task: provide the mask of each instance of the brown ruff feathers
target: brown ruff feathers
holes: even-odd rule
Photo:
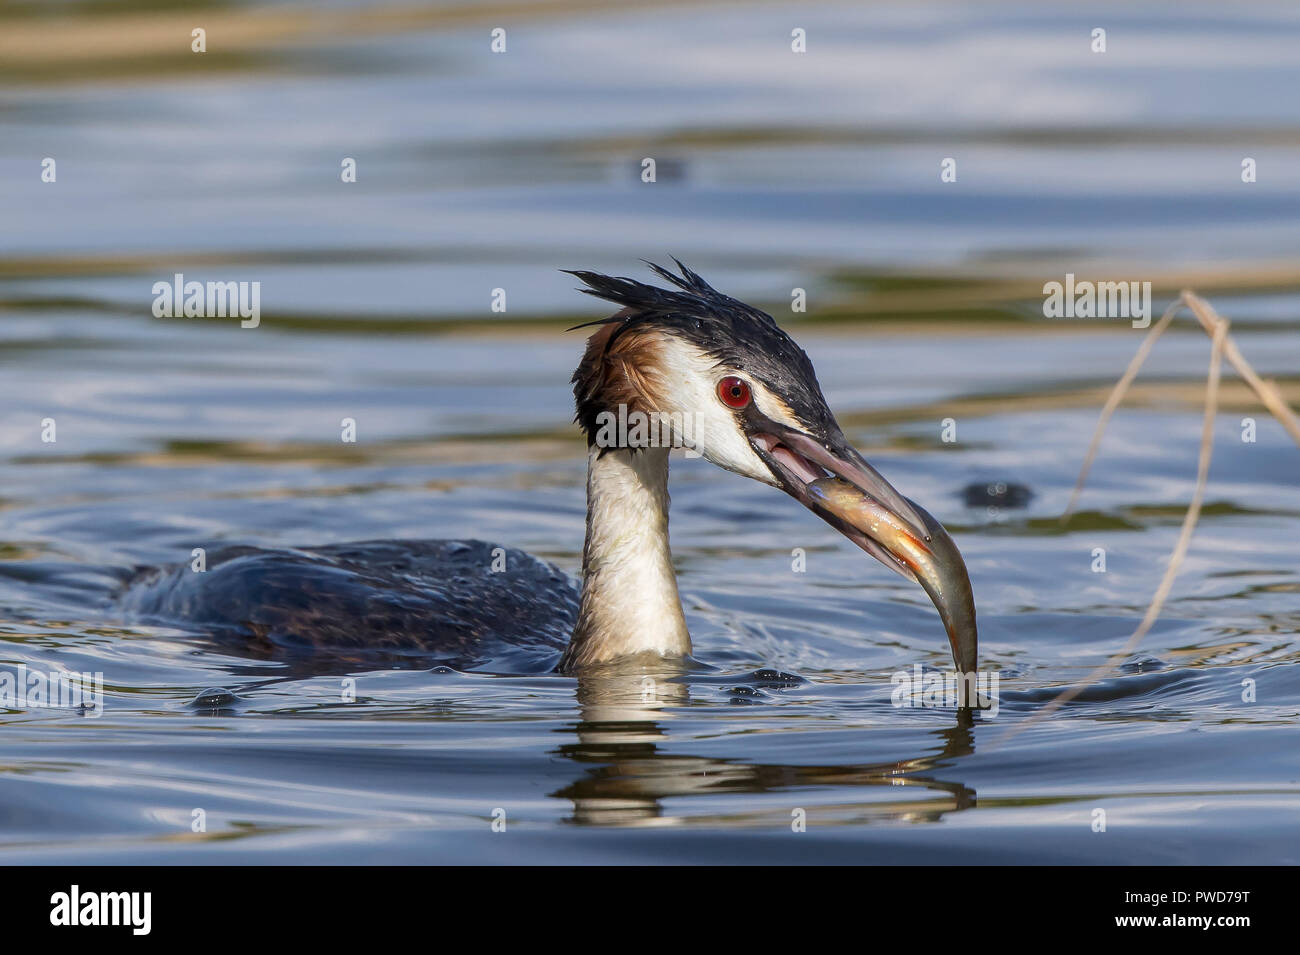
[[[587,435],[589,446],[593,443],[599,430],[598,417],[602,411],[617,414],[621,405],[629,413],[653,414],[663,408],[664,387],[656,370],[656,360],[663,347],[664,333],[654,328],[621,328],[617,323],[605,324],[589,337],[583,357],[572,379],[577,410],[576,419]]]

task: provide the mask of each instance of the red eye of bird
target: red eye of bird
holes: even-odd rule
[[[737,410],[745,408],[751,402],[751,393],[749,385],[743,380],[734,376],[728,376],[721,379],[718,384],[718,394],[721,401],[729,407]]]

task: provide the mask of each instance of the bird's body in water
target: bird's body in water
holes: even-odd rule
[[[555,660],[566,644],[577,620],[579,593],[566,573],[525,552],[473,540],[377,540],[292,550],[236,546],[215,549],[207,554],[207,570],[197,574],[189,567],[142,569],[130,580],[121,600],[134,620],[196,624],[220,647],[240,655],[329,667],[379,665],[397,668],[425,668],[437,664],[464,667],[509,661],[529,670]]]
[[[533,666],[571,672],[644,654],[678,659],[692,652],[668,544],[668,449],[645,436],[664,433],[662,428],[616,430],[614,421],[670,422],[674,439],[725,469],[784,490],[893,570],[921,584],[939,609],[959,671],[975,671],[977,626],[969,582],[958,549],[933,517],[898,493],[848,444],[826,404],[807,356],[766,314],[718,292],[680,263],[681,276],[651,266],[675,288],[657,288],[627,279],[576,271],[587,293],[619,304],[622,310],[595,325],[573,380],[578,422],[588,440],[587,519],[580,587],[553,566],[526,553],[479,541],[375,541],[286,550],[236,546],[211,550],[202,573],[186,566],[140,570],[127,582],[119,600],[131,620],[188,626],[241,654],[274,659],[325,658],[353,666],[474,666],[524,657]]]

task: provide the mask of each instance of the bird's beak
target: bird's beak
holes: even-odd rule
[[[829,442],[820,442],[809,435],[766,420],[749,432],[752,445],[773,473],[779,487],[795,497],[880,562],[923,587],[938,610],[947,631],[955,665],[960,673],[975,673],[977,663],[977,631],[973,595],[967,570],[957,547],[937,519],[899,493],[838,434]]]

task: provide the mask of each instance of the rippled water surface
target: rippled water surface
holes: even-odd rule
[[[1108,434],[1078,515],[1058,524],[1103,400],[1143,335],[1123,321],[1042,319],[1041,285],[1071,272],[1153,282],[1156,314],[1183,285],[1196,286],[1229,319],[1240,350],[1300,408],[1300,12],[1288,4],[1183,5],[653,4],[625,13],[585,4],[260,3],[0,3],[0,669],[103,673],[103,715],[23,704],[0,708],[0,858],[7,862],[399,862],[826,861],[1183,863],[1300,862],[1300,448],[1226,371],[1205,511],[1164,615],[1125,666],[1041,723],[1026,721],[1126,642],[1157,586],[1194,485],[1209,339],[1188,319],[1168,332]],[[1000,676],[997,715],[892,705],[893,673],[950,665],[939,621],[923,592],[877,565],[787,497],[696,460],[674,460],[671,540],[699,666],[577,680],[500,663],[477,670],[305,670],[213,650],[188,630],[126,625],[113,600],[121,574],[225,543],[294,546],[380,538],[478,538],[524,548],[576,575],[583,541],[585,459],[567,384],[583,340],[567,326],[602,315],[561,267],[646,276],[637,259],[672,255],[777,316],[808,351],[846,434],[889,479],[945,522],[967,558],[980,612],[982,668]],[[262,322],[152,317],[152,284],[179,272],[192,279],[261,281]],[[1003,482],[1033,491],[1021,506],[993,506],[964,490]],[[189,30],[207,24],[209,52],[189,53]],[[1108,28],[1108,53],[1089,52],[1092,27]],[[507,29],[507,53],[489,53],[489,30]],[[808,312],[790,314],[793,287],[807,289]],[[790,53],[792,28],[807,30],[808,53]],[[340,183],[342,158],[357,159],[358,182]],[[957,182],[939,182],[942,158],[957,158]],[[1241,182],[1242,157],[1257,160],[1258,182]],[[340,442],[341,419],[356,420],[358,441]],[[40,181],[42,158],[57,160],[57,182]],[[657,159],[657,182],[640,181],[643,158]]]

